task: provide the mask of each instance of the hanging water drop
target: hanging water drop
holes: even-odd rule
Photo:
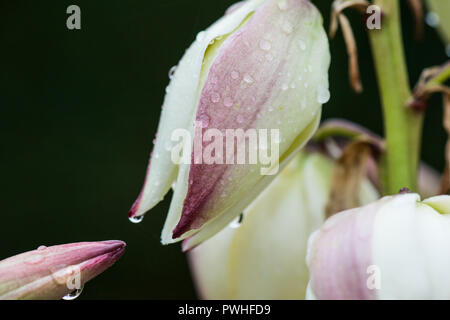
[[[131,222],[135,224],[141,223],[143,221],[144,217],[143,215],[139,216],[134,216],[129,218],[130,222]]]
[[[242,212],[236,219],[229,224],[229,227],[233,229],[235,229],[239,228],[242,224],[244,216]]]
[[[63,297],[62,299],[65,300],[69,300],[67,301],[73,300],[79,297],[81,294],[83,290],[83,286],[80,287],[82,288],[77,289]]]
[[[438,26],[440,22],[440,19],[437,13],[433,12],[428,12],[425,19],[426,22],[429,26],[434,28]]]

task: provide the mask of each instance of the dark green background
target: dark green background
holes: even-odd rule
[[[115,266],[87,285],[80,299],[137,299],[196,298],[185,258],[178,245],[161,247],[159,239],[170,197],[149,213],[142,224],[134,225],[127,220],[127,213],[141,186],[158,120],[170,67],[176,64],[197,33],[219,18],[233,0],[99,1],[36,1],[0,0],[0,54],[1,206],[0,259],[45,245],[84,241],[119,239],[128,242],[127,252]],[[341,117],[351,119],[381,134],[382,124],[377,87],[367,37],[360,16],[351,12],[350,16],[358,42],[362,78],[365,90],[362,95],[355,95],[348,85],[346,53],[341,33],[331,42],[332,60],[330,79],[332,99],[324,108],[324,118]],[[440,64],[446,60],[444,49],[435,31],[427,26],[425,42],[414,42],[413,23],[408,8],[403,6],[404,38],[411,82],[415,83],[423,67]],[[445,134],[441,127],[440,98],[435,97],[427,117],[423,158],[438,169],[442,169]],[[71,4],[80,5],[82,13],[82,31],[69,31],[66,27],[66,7]],[[328,27],[330,1],[317,1]]]

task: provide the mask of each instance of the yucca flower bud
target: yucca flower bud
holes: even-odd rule
[[[383,198],[366,206],[336,214],[327,221],[320,230],[311,236],[308,251],[308,263],[310,271],[310,282],[308,290],[308,298],[315,299],[450,299],[450,276],[448,271],[450,267],[450,196],[436,196],[420,202],[420,195],[408,193]]]
[[[187,51],[175,71],[166,94],[156,140],[143,189],[129,214],[132,219],[137,219],[157,204],[174,184],[175,188],[167,219],[162,234],[162,243],[167,244],[191,236],[190,244],[195,245],[217,233],[239,215],[264,189],[274,178],[279,168],[283,168],[294,155],[308,140],[315,131],[320,119],[321,105],[329,100],[328,81],[328,72],[330,57],[327,37],[323,29],[321,14],[308,0],[248,0],[232,7],[226,15],[205,31],[199,33],[196,40]],[[174,157],[174,150],[180,157]]]
[[[7,300],[28,299],[39,300],[60,299],[82,288],[84,284],[110,267],[121,257],[125,249],[125,243],[121,241],[105,241],[101,242],[90,242],[66,244],[48,247],[42,246],[35,250],[20,254],[0,261],[0,300]]]
[[[199,296],[204,299],[304,299],[309,277],[306,261],[307,241],[310,234],[322,225],[325,218],[325,209],[329,199],[334,161],[319,152],[307,153],[302,150],[259,197],[251,205],[244,213],[240,223],[235,221],[215,236],[188,252],[191,269]],[[366,178],[359,191],[360,202],[365,204],[378,199],[378,192]]]

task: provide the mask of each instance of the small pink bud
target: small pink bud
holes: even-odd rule
[[[48,247],[42,246],[35,250],[20,254],[0,261],[0,300],[32,299],[43,300],[61,299],[72,292],[82,289],[84,284],[104,271],[114,264],[124,253],[126,244],[121,241],[112,241],[74,243]]]

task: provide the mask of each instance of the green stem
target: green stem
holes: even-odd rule
[[[384,15],[381,30],[369,30],[369,36],[372,46],[383,108],[386,142],[385,168],[383,168],[385,180],[383,184],[385,194],[395,194],[402,188],[406,187],[415,192],[417,185],[417,175],[419,160],[423,115],[407,108],[407,102],[411,94],[405,60],[402,38],[399,0],[375,0],[375,4],[380,7]]]

